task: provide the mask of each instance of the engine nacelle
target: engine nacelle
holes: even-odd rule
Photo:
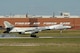
[[[19,34],[25,34],[23,32],[19,32]]]

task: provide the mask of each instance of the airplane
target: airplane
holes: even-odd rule
[[[62,24],[53,25],[49,26],[39,27],[25,27],[27,28],[16,27],[9,22],[8,21],[4,21],[4,25],[6,30],[2,33],[7,33],[16,32],[20,34],[30,34],[30,37],[37,37],[35,34],[41,31],[48,30],[59,30],[68,29],[72,27],[70,26],[66,26]]]

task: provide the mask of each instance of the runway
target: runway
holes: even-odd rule
[[[16,39],[27,38],[29,39],[34,38],[46,38],[44,39],[49,38],[80,38],[80,37],[0,37],[0,39]]]
[[[40,37],[42,36],[38,37],[17,37],[16,35],[12,34],[0,34],[0,39],[12,39],[21,38],[19,39],[24,38],[80,38],[80,36],[66,36],[68,37],[64,36],[55,36],[57,37],[53,36],[48,36]]]

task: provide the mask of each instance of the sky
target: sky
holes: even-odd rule
[[[68,12],[72,14],[70,15],[80,15],[80,0],[0,0],[0,15],[7,15],[20,14],[24,14],[37,15],[52,15],[53,13],[57,15],[61,13],[62,12]]]

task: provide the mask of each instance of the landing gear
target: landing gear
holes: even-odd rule
[[[34,34],[31,34],[30,38],[31,37],[38,37]]]
[[[60,30],[60,36],[62,36],[63,30]]]

